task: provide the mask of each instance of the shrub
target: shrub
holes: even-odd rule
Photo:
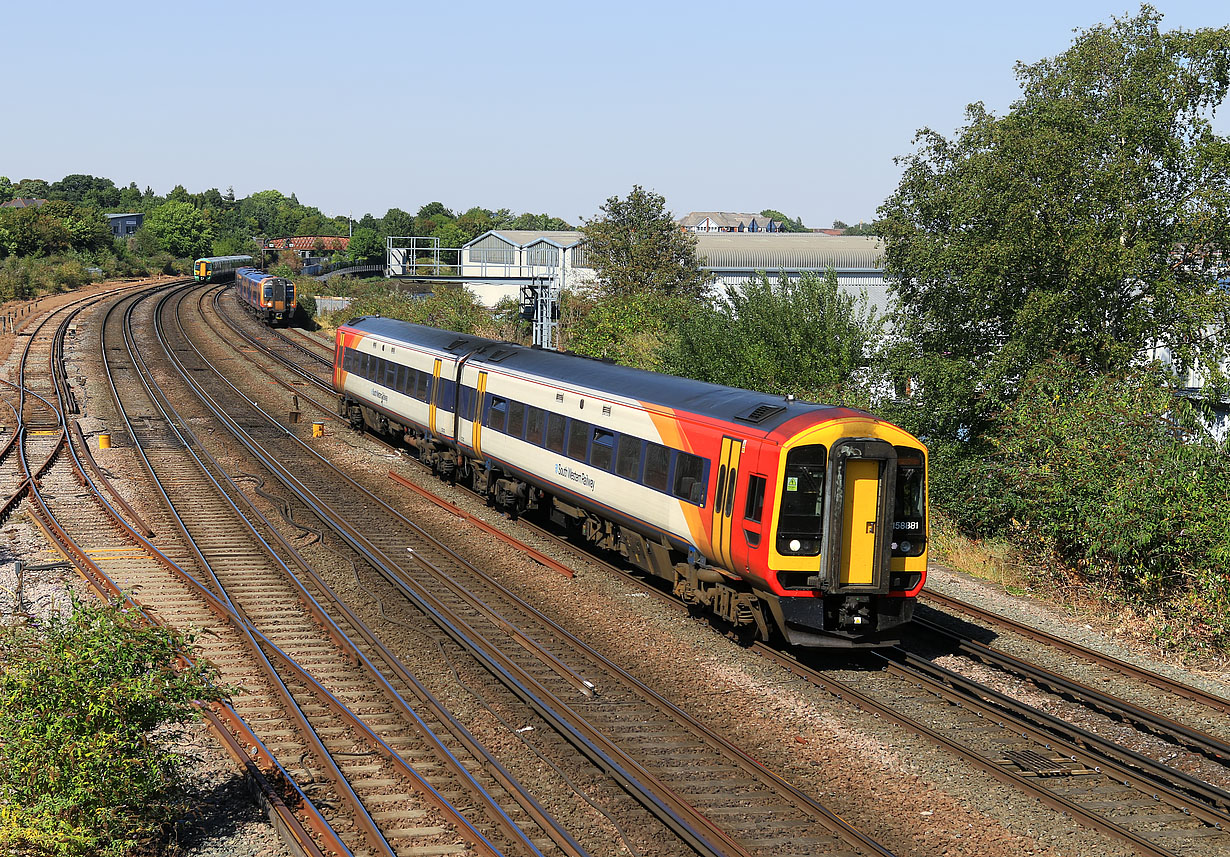
[[[201,665],[177,672],[175,660],[187,641],[175,632],[147,625],[141,615],[117,605],[90,605],[74,599],[70,616],[51,619],[41,631],[28,626],[11,627],[0,641],[0,847],[7,853],[63,855],[119,855],[154,837],[163,825],[182,809],[172,806],[177,770],[176,757],[149,734],[161,724],[183,722],[194,715],[192,701],[220,698],[211,668]]]
[[[1222,603],[1230,601],[1224,570],[1230,555],[1224,536],[1224,511],[1230,507],[1230,478],[1225,449],[1205,429],[1196,405],[1171,393],[1160,372],[1139,370],[1117,375],[1091,374],[1072,360],[1056,359],[1040,364],[1025,378],[1016,401],[1004,412],[994,441],[998,455],[993,470],[1004,480],[999,491],[988,484],[987,498],[999,494],[1022,547],[1035,554],[1050,554],[1116,598],[1165,599],[1190,588]]]

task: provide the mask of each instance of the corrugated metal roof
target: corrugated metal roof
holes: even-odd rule
[[[832,236],[816,233],[697,233],[697,254],[703,258],[702,267],[713,270],[749,270],[771,272],[783,269],[790,270],[808,269],[883,270],[884,245],[879,239],[863,236]]]
[[[477,237],[463,246],[467,247],[491,235],[497,236],[517,246],[522,247],[534,242],[545,238],[565,247],[572,246],[582,240],[583,234],[579,231],[523,230],[493,230]]]

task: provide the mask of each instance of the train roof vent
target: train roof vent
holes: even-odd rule
[[[509,356],[515,353],[515,349],[509,348],[496,348],[486,355],[486,360],[489,362],[500,362]]]
[[[445,350],[452,352],[461,346],[466,344],[468,340],[464,338],[457,338],[445,346]]]
[[[785,407],[780,405],[766,403],[758,405],[748,412],[741,414],[735,416],[735,419],[751,423],[761,423],[769,418],[785,411]]]

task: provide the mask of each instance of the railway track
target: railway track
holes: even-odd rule
[[[1230,699],[1197,688],[1068,640],[938,592],[926,591],[923,600],[940,606],[952,613],[962,613],[986,625],[1003,630],[1081,659],[1157,689],[1165,696],[1189,700],[1216,712],[1230,714]],[[937,626],[936,622],[927,622],[931,626]],[[970,639],[966,634],[962,639]]]
[[[152,564],[157,552],[142,550],[141,536],[104,500],[71,444],[59,443],[52,455],[67,447],[73,463],[51,468],[52,457],[34,471],[28,467],[30,449],[20,449],[32,515],[44,532],[103,598],[127,602],[134,609],[142,610],[149,621],[158,621],[120,588],[103,568],[119,562],[129,565]],[[65,331],[77,313],[100,298],[90,298],[45,316],[30,334],[18,356],[19,396],[34,395],[25,385],[40,387],[37,425],[47,425],[53,417],[59,424],[58,439],[65,439],[66,402],[76,409],[63,372],[47,371],[50,365],[63,367],[62,349]],[[294,813],[253,761],[240,755],[251,781],[265,793],[271,812],[296,853],[314,856],[322,853]],[[227,709],[206,714],[220,733],[226,733],[225,721],[243,735],[243,724]],[[327,827],[321,824],[321,839],[333,853],[345,854],[347,849],[328,835]],[[308,802],[302,802],[301,815],[313,816]],[[18,435],[26,435],[26,425],[19,424]],[[309,826],[319,818],[308,818]],[[27,411],[14,407],[14,413]]]
[[[894,712],[853,688],[787,661],[786,666],[847,699],[860,699],[860,705],[909,725],[926,718],[918,714],[938,700],[940,712],[957,707],[971,714],[973,722],[935,720],[941,730],[924,729],[923,733],[998,777],[1038,796],[1048,804],[1149,854],[1218,852],[1228,846],[1227,792],[1220,787],[1126,749],[1087,730],[1072,725],[929,662],[901,650],[896,661],[886,662],[880,671],[906,684],[877,692],[876,698],[918,701],[918,710],[906,716]],[[1159,735],[1202,753],[1216,765],[1224,764],[1227,747],[1219,738],[1088,687],[1082,687],[1053,672],[1001,654],[967,640],[952,641],[976,660],[1010,670],[1052,693],[1087,704],[1146,733]],[[959,741],[944,737],[947,729],[962,733]],[[1218,709],[1224,701],[1214,698],[1206,703]]]
[[[421,623],[424,616],[454,643],[458,654],[476,659],[506,691],[499,697],[489,693],[488,708],[530,707],[515,719],[532,725],[521,740],[552,741],[534,749],[562,769],[584,757],[611,781],[606,790],[618,789],[643,808],[617,823],[625,836],[665,837],[666,829],[702,853],[885,853],[880,847],[859,836],[821,806],[790,787],[723,740],[618,669],[414,525],[384,501],[336,471],[305,446],[299,453],[285,447],[267,465],[305,507],[379,572],[403,603],[414,602],[421,616],[407,615],[403,623]],[[233,389],[229,394],[210,384],[216,419],[229,419],[233,431],[247,435],[251,454],[259,451],[258,432],[270,417],[254,412],[247,395]],[[595,776],[594,770],[579,769],[567,777],[574,784]],[[202,353],[196,366],[219,365],[225,357]],[[188,349],[176,342],[170,351],[186,360]],[[381,604],[386,612],[396,603],[391,596]],[[206,335],[202,340],[215,344],[222,336]],[[193,379],[202,376],[187,366]]]
[[[158,375],[145,358],[153,342],[139,342],[133,327],[154,331],[165,296],[135,325],[136,301],[105,320],[103,349],[113,373],[143,380],[141,384],[112,385],[120,411],[140,418],[126,418],[128,430],[182,537],[179,560],[195,570],[194,580],[241,620],[275,690],[274,700],[237,700],[237,707],[295,782],[323,791],[330,822],[352,850],[398,854],[426,848],[497,853],[540,853],[522,829],[535,829],[531,818],[514,823],[390,685],[382,670],[396,670],[397,664],[379,663],[379,652],[364,652],[353,642],[363,637],[343,616],[328,616],[313,596],[302,587],[267,535],[268,524],[250,509],[251,524],[241,508],[243,496],[217,462],[206,453],[161,388]],[[484,829],[480,831],[454,803],[462,799]],[[122,339],[123,349],[109,344]]]

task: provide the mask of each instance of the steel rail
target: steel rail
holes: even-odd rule
[[[1136,782],[1141,790],[1161,789],[1169,792],[1182,804],[1175,807],[1182,809],[1193,806],[1190,799],[1180,794],[1176,786],[1203,801],[1213,811],[1203,818],[1214,826],[1230,825],[1230,793],[1184,772],[1167,766],[1142,754],[1121,746],[1116,742],[1066,722],[1060,718],[1022,703],[1008,695],[967,679],[959,674],[915,655],[893,652],[905,662],[893,662],[890,656],[878,653],[897,674],[910,678],[925,677],[933,689],[943,686],[964,697],[988,703],[987,713],[996,710],[1031,730],[1040,741],[1045,741],[1047,732],[1070,744],[1073,749],[1082,748],[1087,752],[1100,754],[1104,760],[1102,767],[1112,768]],[[1039,731],[1039,725],[1048,732]],[[954,698],[945,692],[946,698]]]
[[[408,705],[365,654],[353,644],[315,597],[305,589],[289,568],[282,564],[282,570],[319,622],[329,630],[332,637],[352,656],[362,664],[395,704],[404,718],[416,723],[421,732],[435,744],[438,753],[462,780],[467,782],[513,839],[531,854],[539,853],[537,848],[505,813],[467,769],[434,735],[431,729]],[[215,459],[203,448],[172,406],[165,401],[158,406],[165,407],[168,420],[180,425],[186,443],[191,439],[194,457],[206,459],[226,480],[233,492],[244,500],[252,514],[262,522],[304,569],[310,571],[310,567],[281,535],[273,524],[252,504]],[[584,849],[530,797],[519,802],[531,817],[541,819],[543,830],[568,854],[585,854]],[[365,636],[381,655],[383,663],[414,687],[426,690],[348,609],[344,613],[364,630]],[[516,796],[525,791],[484,749],[479,755],[495,767],[497,780]],[[165,341],[161,320],[163,313],[158,310],[155,326],[168,357],[182,372],[186,384],[193,385],[190,373],[175,357],[175,349]],[[463,733],[466,741],[475,746],[477,742],[467,733]],[[332,596],[331,591],[312,573],[313,578]],[[443,707],[428,694],[442,715]],[[270,551],[274,560],[281,564],[280,558]],[[202,459],[200,465],[209,471]],[[228,496],[228,502],[238,511]],[[267,542],[258,536],[268,549]],[[219,492],[226,493],[219,485]]]
[[[50,541],[76,568],[86,582],[105,600],[118,600],[135,610],[151,625],[162,625],[159,621],[118,587],[59,524],[38,489],[37,481],[29,473],[23,444],[20,448],[35,519]],[[302,826],[271,788],[269,794],[281,826],[292,834],[292,838],[302,845],[295,850],[307,857],[322,857],[322,852],[311,842]],[[324,825],[322,838],[336,853],[349,855],[349,849]],[[100,500],[117,525],[136,536],[135,532],[96,492],[95,497]],[[58,397],[64,390],[68,382],[63,374],[53,374],[53,383]],[[315,819],[324,824],[313,804],[300,791],[299,796],[310,815],[315,814]],[[21,357],[22,379],[24,383],[24,366],[34,339],[32,334]],[[54,366],[57,350],[62,349],[63,337],[61,333],[53,343],[51,360]],[[43,399],[56,412],[62,427],[65,420],[64,412]],[[77,472],[83,484],[90,486],[89,478],[78,465]],[[183,653],[179,653],[180,662],[187,664],[193,663]],[[60,324],[62,332],[76,312]],[[61,432],[59,447],[66,439],[65,433]],[[36,329],[35,334],[43,326],[43,320]]]
[[[1028,639],[1047,644],[1066,652],[1079,655],[1097,664],[1107,667],[1124,675],[1144,682],[1162,690],[1226,713],[1230,713],[1230,699],[1225,698],[1173,680],[1162,675],[1017,621],[933,590],[924,589],[923,598],[962,612],[973,617],[1010,630]]]
[[[376,666],[349,638],[319,602],[302,584],[297,577],[270,548],[266,540],[257,536],[316,618],[348,653],[362,664],[389,697],[404,718],[415,723],[420,730],[434,745],[437,752],[454,772],[476,792],[511,838],[532,854],[540,854],[539,849],[504,812],[498,803],[436,736],[430,728],[387,681]],[[166,402],[166,407],[179,423],[186,426],[181,430],[196,443],[192,454],[208,472],[201,455],[224,478],[231,489],[300,565],[339,603],[332,591],[311,571],[310,567],[263,513],[253,505],[211,454],[203,448],[170,403]],[[584,849],[530,798],[521,805],[532,816],[540,816],[550,823],[543,826],[548,835],[567,853],[585,854]],[[385,666],[407,678],[412,686],[423,687],[376,637],[360,624],[367,633],[365,639],[375,647]],[[168,358],[180,371],[186,386],[197,387],[189,372],[176,357],[174,347],[166,341],[161,306],[155,314],[155,330]],[[512,795],[525,792],[503,768],[499,767]],[[431,790],[446,807],[452,806],[428,784],[422,780],[423,787]],[[211,475],[211,479],[223,494],[228,494]],[[242,514],[228,495],[228,501],[238,514]],[[345,613],[349,619],[354,614],[347,609]],[[415,771],[410,776],[421,779]],[[491,763],[499,764],[490,756]],[[178,321],[178,304],[175,315]]]
[[[398,575],[395,562],[385,554],[362,533],[350,526],[327,500],[317,495],[276,460],[266,456],[266,466],[303,502],[311,507],[329,512],[330,526],[359,552],[391,583],[396,586],[413,602],[428,614],[439,627],[468,649],[488,652],[497,662],[494,666],[496,676],[506,684],[514,678],[508,674],[517,668],[499,652],[489,649],[487,643],[477,642],[479,636],[466,626],[455,627],[453,621],[445,617],[446,610],[430,595],[411,588]],[[832,824],[835,832],[877,853],[884,854],[889,853],[880,845],[852,828],[831,811],[796,790],[795,794],[803,803]],[[247,437],[244,429],[227,414],[205,390],[199,394],[209,402],[216,415],[229,425],[232,432],[255,454],[259,454],[259,444]],[[357,491],[369,500],[424,536],[430,538],[418,527],[390,506],[386,500],[353,483],[343,474],[339,474]],[[599,750],[619,753],[618,748],[607,744],[604,736],[587,732],[574,738],[586,754]],[[303,444],[257,405],[249,401],[253,408],[262,413],[272,426],[281,430],[288,440],[300,444],[307,454],[315,458],[322,467],[331,468],[327,461],[309,446]],[[533,680],[528,678],[535,694],[541,694],[543,700],[548,700],[551,707],[568,712],[569,718],[579,720],[578,727],[584,732],[583,720],[564,703],[552,696]],[[652,773],[643,770],[635,761],[629,760],[632,769],[649,782],[656,782],[668,795],[672,791],[659,782]],[[770,778],[776,777],[735,748],[731,754]],[[580,650],[587,650],[596,660],[604,660],[578,640],[569,636],[569,642]],[[545,622],[550,621],[530,605],[522,604],[523,608],[536,615]],[[446,546],[438,546],[468,567],[472,568]],[[223,376],[222,381],[240,394],[245,395]],[[630,684],[639,684],[635,679],[623,674]],[[598,756],[602,765],[610,765],[611,761]],[[520,697],[526,692],[509,685]],[[672,713],[677,713],[684,719],[687,715],[675,708]],[[422,565],[426,560],[416,555],[415,561]],[[674,709],[670,704],[663,701],[663,709]],[[648,694],[653,693],[642,685],[641,689]],[[523,696],[529,704],[534,705],[530,698]],[[620,775],[627,776],[627,772],[619,771]],[[482,575],[480,570],[474,569],[475,573]],[[554,717],[559,716],[549,708]]]
[[[1069,815],[1084,826],[1101,831],[1156,857],[1176,857],[1174,852],[1160,847],[1147,839],[1088,810],[1080,804],[1037,785],[1031,778],[1010,770],[1000,764],[899,712],[891,706],[868,696],[845,682],[830,677],[761,642],[755,642],[752,648],[784,668],[868,713],[883,717],[948,750],[958,757],[976,766],[1000,782],[1017,788],[1032,795],[1051,808]],[[1223,829],[1224,820],[1221,814],[1196,805],[1191,811],[1215,829]],[[1022,722],[1014,721],[1014,725],[1041,743],[1055,740]],[[911,678],[930,684],[933,691],[950,700],[945,687],[925,676],[911,674]],[[1142,782],[1132,772],[1117,767],[1116,773],[1124,777],[1124,782]],[[983,706],[985,711],[1003,720],[1013,719],[1001,712]],[[1155,784],[1147,783],[1146,794],[1162,794]],[[981,704],[962,695],[959,704],[966,706]],[[1172,801],[1177,796],[1166,794]]]
[[[344,796],[353,813],[356,824],[373,847],[392,857],[395,853],[337,765],[303,711],[255,638],[246,621],[239,621],[234,625],[241,635],[248,639],[250,648],[288,713],[298,726],[301,736],[307,743],[340,795]],[[212,567],[196,545],[166,493],[144,451],[136,441],[137,435],[124,409],[109,364],[107,374],[114,399],[141,459],[167,505],[169,511],[201,567],[211,577],[216,590],[214,594],[228,614],[239,614],[215,575]],[[123,325],[125,346],[138,378],[156,408],[162,409],[150,386],[150,379],[142,368],[144,364],[131,333],[131,317],[138,300],[127,305]],[[179,428],[164,411],[168,423],[178,435]],[[104,344],[106,322],[110,315],[110,310],[104,320]],[[188,580],[194,580],[191,575],[186,575]]]
[[[1025,678],[1040,687],[1078,701],[1106,714],[1133,723],[1136,727],[1172,741],[1224,764],[1230,761],[1230,743],[1159,714],[1122,698],[1103,692],[967,638],[928,620],[915,617],[914,624],[957,644],[959,650],[971,658]],[[917,657],[910,654],[911,662]]]

